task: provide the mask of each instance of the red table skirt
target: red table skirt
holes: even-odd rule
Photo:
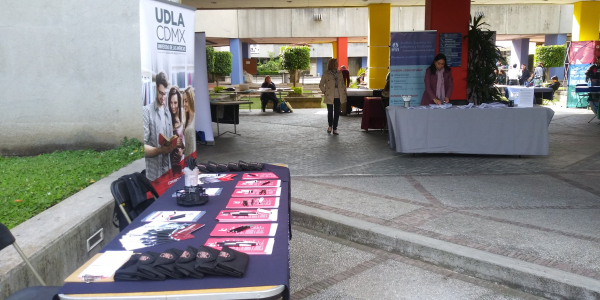
[[[363,107],[361,129],[368,131],[368,129],[384,129],[387,122],[386,117],[385,111],[383,106],[381,97],[364,97],[364,103]]]

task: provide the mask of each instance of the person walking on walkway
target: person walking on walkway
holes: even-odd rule
[[[324,103],[326,103],[328,111],[328,122],[329,126],[326,133],[333,133],[334,135],[338,135],[337,129],[341,105],[345,104],[347,100],[347,88],[345,84],[342,72],[338,70],[338,63],[337,59],[331,59],[328,64],[327,69],[328,69],[321,78],[319,85],[320,89],[324,95]]]

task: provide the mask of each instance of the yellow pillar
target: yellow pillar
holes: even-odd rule
[[[390,57],[389,53],[390,35],[391,4],[386,3],[382,4],[372,4],[368,5],[368,14],[369,18],[368,23],[368,88],[373,89],[383,89],[385,86],[385,79],[389,69]]]
[[[582,41],[597,40],[599,39],[600,15],[600,2],[586,1],[583,1],[574,3],[574,10],[572,30],[572,41]]]
[[[332,42],[332,47],[333,51],[332,58],[337,58],[337,41],[333,41],[335,42]]]

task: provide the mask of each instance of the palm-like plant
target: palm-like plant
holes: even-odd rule
[[[469,49],[468,58],[468,72],[467,76],[468,98],[476,104],[493,101],[500,101],[502,95],[494,85],[497,77],[493,71],[497,69],[496,62],[499,61],[505,65],[506,61],[501,54],[500,50],[494,43],[492,39],[494,33],[487,28],[490,25],[482,21],[484,15],[480,13],[472,17],[471,16],[469,34],[463,38],[468,40],[468,45]]]

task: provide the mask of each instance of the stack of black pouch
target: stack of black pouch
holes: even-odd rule
[[[197,167],[201,173],[220,173],[240,171],[262,171],[264,167],[264,164],[255,162],[252,163],[248,163],[240,160],[238,163],[229,162],[228,164],[224,163],[217,163],[210,161],[206,163],[201,163],[197,164]]]
[[[220,251],[216,249],[209,247],[204,246],[200,246],[197,253],[196,258],[195,265],[195,269],[205,274],[216,275],[222,275],[214,270],[217,263],[217,259],[219,255]]]
[[[147,251],[140,256],[137,263],[137,276],[143,279],[154,280],[161,281],[166,279],[166,275],[158,271],[154,268],[154,264],[158,258],[159,258],[160,254],[152,251]]]
[[[153,266],[155,270],[160,272],[169,277],[177,279],[182,278],[183,274],[176,269],[176,262],[183,252],[184,251],[174,248],[167,250],[160,254],[160,255],[155,261]]]
[[[247,267],[249,259],[249,255],[245,253],[237,251],[232,249],[224,245],[218,256],[214,270],[221,274],[240,278],[243,277]]]
[[[175,268],[180,272],[186,276],[200,279],[204,277],[204,274],[196,270],[195,267],[197,251],[194,247],[188,246],[186,250],[181,255],[177,260]]]
[[[114,279],[116,281],[136,281],[143,280],[137,274],[137,263],[142,254],[133,254],[128,261],[115,272]]]

